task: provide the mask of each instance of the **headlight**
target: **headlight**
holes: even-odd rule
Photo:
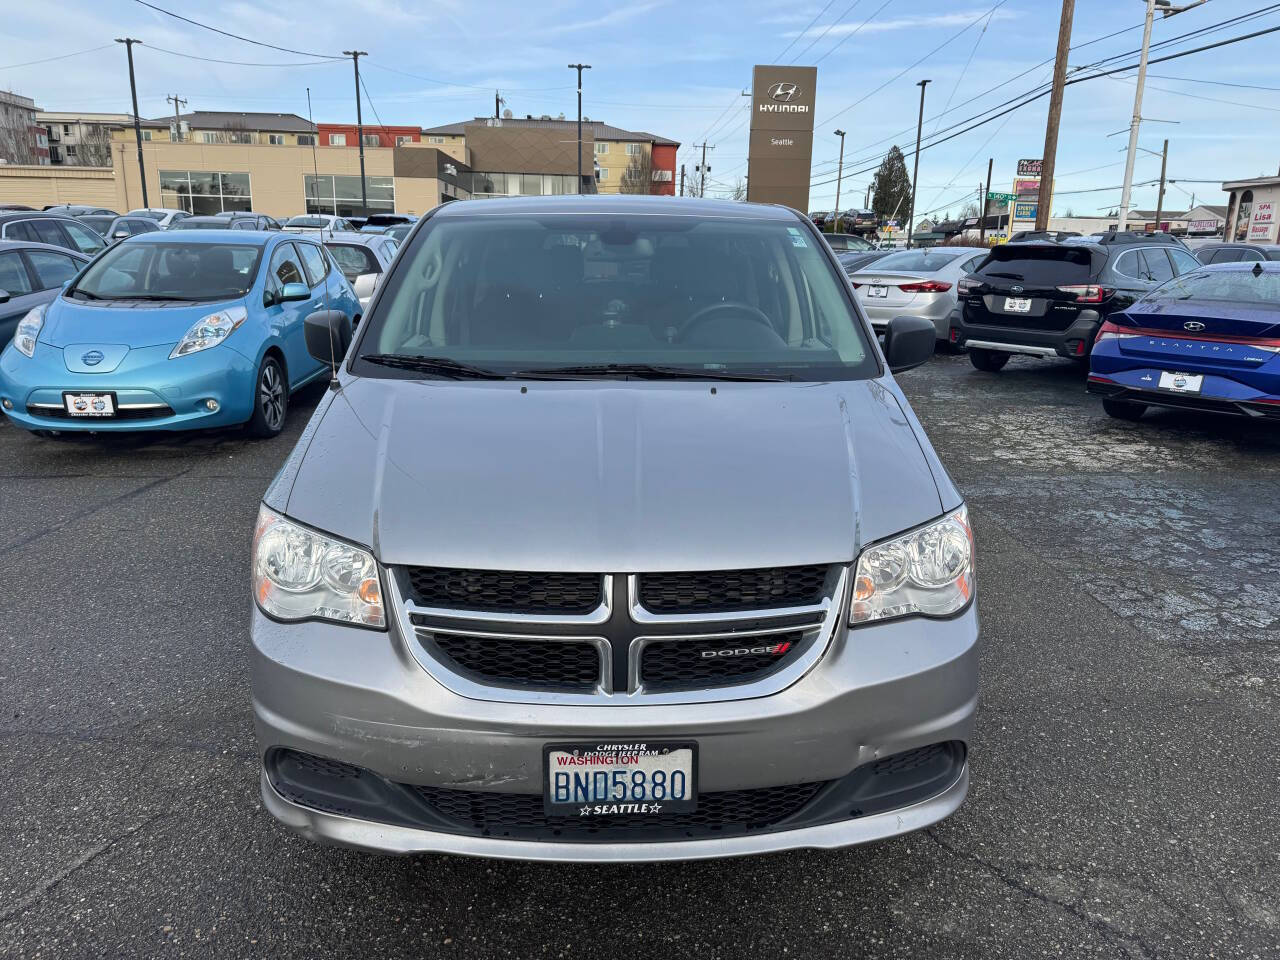
[[[47,303],[32,308],[21,320],[16,327],[14,338],[14,343],[17,349],[29,358],[33,357],[38,336],[43,325]]]
[[[255,600],[265,613],[278,619],[292,621],[317,618],[343,623],[379,628],[385,628],[385,615],[376,563],[369,552],[293,523],[263,506],[259,512],[254,538],[253,583]]]
[[[971,599],[974,589],[974,547],[966,509],[962,507],[938,521],[889,541],[867,548],[859,557],[856,570],[850,622],[856,624],[917,614],[928,616],[945,616],[963,609]]]
[[[170,353],[170,359],[176,358],[213,347],[225,340],[247,317],[247,310],[242,306],[233,306],[204,317],[194,323]]]

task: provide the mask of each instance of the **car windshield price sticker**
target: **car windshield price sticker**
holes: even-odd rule
[[[641,819],[661,814],[690,812],[696,809],[696,745],[692,743],[609,742],[549,745],[544,749],[546,774],[544,804],[549,815],[583,818],[609,816]]]

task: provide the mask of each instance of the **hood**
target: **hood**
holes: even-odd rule
[[[130,300],[85,303],[60,296],[48,305],[39,341],[60,348],[104,349],[113,346],[131,349],[177,343],[197,320],[226,307],[243,302],[243,298],[234,300],[191,303],[179,301],[169,302],[153,302]]]
[[[801,384],[708,384],[653,382],[547,382],[521,383],[350,379],[323,411],[304,452],[296,451],[287,472],[296,472],[291,488],[275,485],[268,501],[301,522],[369,546],[384,563],[486,568],[610,572],[732,568],[851,561],[861,545],[918,525],[943,511],[939,491],[909,417],[888,385],[877,381]]]

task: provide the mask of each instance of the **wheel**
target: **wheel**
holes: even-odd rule
[[[970,347],[968,353],[972,365],[979,370],[987,372],[998,372],[1006,365],[1010,357],[1007,353],[980,348]]]
[[[1113,417],[1129,421],[1137,421],[1142,417],[1146,409],[1146,405],[1129,401],[1109,399],[1103,399],[1103,407],[1106,413]]]
[[[266,438],[278,435],[282,430],[287,412],[289,399],[286,376],[279,362],[269,354],[262,361],[255,381],[253,414],[246,424],[246,430],[253,437]]]

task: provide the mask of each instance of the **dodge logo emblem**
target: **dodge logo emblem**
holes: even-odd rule
[[[779,82],[770,86],[767,91],[770,98],[775,101],[786,103],[790,103],[798,97],[800,91],[797,83],[785,82]]]
[[[1184,324],[1184,329],[1190,332],[1197,332],[1205,330],[1205,324],[1197,321],[1189,321]]]

